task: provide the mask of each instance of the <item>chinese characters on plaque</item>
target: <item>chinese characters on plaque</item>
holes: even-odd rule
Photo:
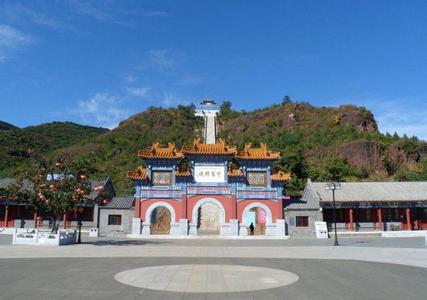
[[[222,175],[220,171],[199,171],[198,174],[199,177],[209,177],[209,176],[213,178],[214,177],[218,177],[218,178]]]
[[[225,168],[220,166],[195,166],[195,178],[196,182],[198,182],[209,183],[207,182],[216,183],[225,182],[225,174],[224,172]]]

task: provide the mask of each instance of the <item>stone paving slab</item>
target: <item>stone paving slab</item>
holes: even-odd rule
[[[248,258],[152,257],[128,258],[107,258],[65,258],[7,259],[0,261],[0,299],[80,299],[169,299],[259,299],[263,300],[274,299],[326,299],[330,300],[341,299],[417,299],[424,300],[427,283],[427,269],[391,264],[385,264],[372,262],[325,260]],[[123,284],[113,279],[115,274],[132,269],[156,266],[179,265],[189,264],[228,265],[247,266],[276,269],[291,272],[299,276],[299,281],[289,285],[270,289],[243,292],[201,293],[172,292],[139,288]],[[245,278],[240,277],[240,281],[245,283]]]
[[[65,246],[61,247],[53,246],[27,246],[23,245],[5,246],[0,246],[0,259],[11,258],[32,258],[55,257],[230,257],[253,258],[290,258],[354,260],[378,262],[398,264],[427,268],[427,249],[393,248],[359,247],[339,247],[330,246],[320,247],[316,246],[310,247],[217,247],[213,248],[209,247],[185,247],[179,246],[161,247],[150,245],[141,246],[137,245],[119,246],[105,246],[101,247],[93,245],[81,244],[82,245]]]
[[[237,292],[244,292],[276,288],[292,284],[300,278],[295,274],[287,271],[269,268],[251,266],[231,265],[197,264],[184,264],[182,265],[166,265],[132,269],[121,272],[114,276],[115,280],[127,285],[155,290],[174,292],[199,293],[214,293]]]
[[[205,246],[213,248],[218,247],[273,247],[278,246],[285,247],[304,246],[308,247],[315,246],[333,246],[333,239],[293,238],[285,240],[259,239],[244,239],[240,240],[226,239],[135,239],[130,239],[122,237],[101,237],[95,238],[84,235],[82,236],[83,243],[99,246],[116,245],[116,246],[139,245],[155,245],[160,247],[179,246],[191,247],[198,246]],[[384,238],[371,236],[367,237],[339,237],[340,246],[371,247],[400,248],[425,248],[425,243],[424,238],[420,237],[390,238]],[[4,235],[0,237],[0,245],[11,245],[12,241],[12,236]]]

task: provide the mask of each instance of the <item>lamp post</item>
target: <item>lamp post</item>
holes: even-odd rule
[[[333,212],[334,226],[335,238],[334,245],[337,246],[339,245],[337,237],[336,218],[336,209],[335,194],[335,190],[340,190],[341,188],[341,184],[338,182],[332,182],[326,184],[326,190],[332,190],[333,200]]]
[[[78,231],[78,237],[77,244],[81,244],[81,230],[82,224],[81,213],[82,213],[84,209],[81,205],[80,207],[78,207],[77,211],[78,221],[77,219]]]

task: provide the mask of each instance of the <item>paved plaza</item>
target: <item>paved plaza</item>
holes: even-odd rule
[[[423,238],[412,238],[388,239],[376,237],[363,237],[341,238],[339,247],[332,246],[333,240],[298,239],[280,240],[245,240],[199,239],[186,240],[107,238],[89,238],[85,236],[82,245],[57,247],[51,246],[26,246],[10,245],[10,236],[0,236],[0,299],[206,299],[425,299],[427,291],[427,252]]]

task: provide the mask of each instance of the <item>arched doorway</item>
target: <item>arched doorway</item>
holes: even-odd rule
[[[221,202],[215,199],[211,198],[205,198],[198,201],[193,208],[192,221],[196,226],[197,231],[197,235],[220,235],[221,224],[225,224],[225,210]]]
[[[148,223],[150,227],[150,234],[170,234],[171,224],[175,222],[176,218],[175,210],[172,205],[164,201],[160,201],[152,204],[149,206],[145,214],[145,223]]]
[[[243,223],[248,229],[248,235],[252,234],[251,233],[249,227],[252,222],[254,226],[254,235],[266,235],[266,228],[268,224],[272,224],[272,214],[270,209],[264,204],[259,202],[255,202],[246,206],[243,211],[242,216]]]
[[[265,235],[266,225],[266,213],[264,209],[259,207],[252,207],[247,213],[246,211],[246,215],[248,230],[248,235],[252,234],[251,233],[249,227],[251,222],[254,226],[254,235]]]
[[[198,212],[197,229],[199,235],[215,235],[219,234],[220,228],[220,208],[216,205],[210,202],[203,204],[198,208]]]
[[[171,215],[169,211],[166,207],[162,206],[159,206],[154,209],[151,213],[150,220],[150,230],[151,234],[168,234],[170,233],[171,223]]]

